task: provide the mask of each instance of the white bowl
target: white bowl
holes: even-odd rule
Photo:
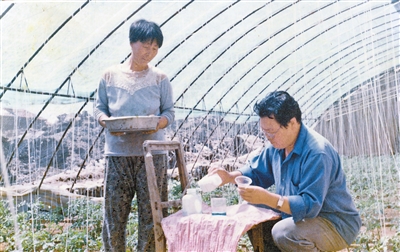
[[[106,119],[102,120],[105,122],[107,129],[111,132],[129,132],[144,131],[155,130],[157,126],[160,116],[127,116],[123,117],[113,117]]]

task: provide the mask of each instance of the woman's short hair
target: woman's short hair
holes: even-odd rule
[[[265,117],[273,118],[282,126],[286,127],[291,119],[295,117],[298,122],[301,123],[301,118],[302,114],[298,104],[294,99],[294,98],[284,91],[275,91],[270,93],[264,98],[260,101],[255,103],[253,110],[260,118]]]
[[[156,41],[159,48],[161,48],[161,47],[163,43],[163,36],[162,32],[160,28],[156,23],[142,19],[141,19],[132,23],[130,27],[129,35],[130,43],[134,43],[140,41],[140,42],[144,42],[151,41],[151,42]]]

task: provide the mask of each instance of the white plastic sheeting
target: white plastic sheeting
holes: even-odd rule
[[[315,122],[330,105],[356,88],[366,81],[399,65],[399,13],[395,10],[399,2],[378,1],[185,1],[110,1],[62,2],[1,2],[1,73],[0,100],[3,107],[31,104],[49,104],[45,107],[38,105],[35,113],[55,113],[51,105],[61,103],[76,103],[93,100],[101,73],[106,67],[126,60],[130,52],[128,35],[129,25],[141,17],[161,24],[166,41],[153,62],[168,74],[174,87],[175,104],[181,117],[196,111],[216,111],[228,114],[251,115],[254,101],[261,98],[268,92],[278,89],[286,90],[298,99],[306,121]],[[69,107],[75,114],[82,105]]]

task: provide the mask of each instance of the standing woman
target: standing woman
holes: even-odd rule
[[[175,117],[172,90],[168,76],[155,67],[148,64],[156,56],[163,43],[163,35],[159,26],[153,22],[139,20],[131,24],[129,35],[131,51],[131,57],[128,62],[110,67],[104,73],[99,84],[95,111],[95,115],[101,126],[105,127],[104,119],[111,117],[156,115],[160,117],[156,130],[152,131],[125,134],[119,133],[110,133],[106,128],[105,133],[105,153],[106,157],[105,178],[105,193],[103,231],[102,235],[105,251],[126,252],[126,228],[131,208],[132,199],[137,195],[139,225],[137,251],[155,251],[155,247],[152,216],[147,183],[143,146],[144,140],[165,140],[165,135],[163,129],[172,123]],[[162,195],[162,200],[167,200],[167,180],[166,175],[167,157],[166,152],[154,152],[153,156],[157,179],[157,184]]]

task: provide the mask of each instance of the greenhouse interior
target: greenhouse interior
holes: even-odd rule
[[[107,0],[99,1],[1,1],[1,47],[0,122],[1,133],[0,152],[0,251],[102,251],[102,230],[105,157],[105,131],[94,115],[98,87],[102,75],[108,67],[130,61],[129,27],[133,22],[142,19],[154,22],[161,28],[165,40],[150,64],[166,73],[172,87],[175,119],[164,131],[168,141],[177,141],[181,144],[190,186],[194,188],[213,163],[230,170],[237,170],[269,144],[260,127],[259,118],[253,109],[254,104],[273,91],[286,91],[297,101],[302,111],[302,123],[325,137],[339,153],[349,190],[362,220],[362,226],[356,240],[343,251],[400,251],[400,4],[399,0],[349,1],[314,0],[306,1],[227,1],[130,1]],[[168,196],[179,200],[183,195],[179,179],[176,153],[169,151]],[[137,202],[134,198],[126,230],[127,251],[136,251],[138,237]],[[240,200],[235,186],[225,185],[220,188],[232,206]],[[245,232],[237,242],[237,251],[255,251]],[[210,194],[203,193],[204,204],[209,204]]]

